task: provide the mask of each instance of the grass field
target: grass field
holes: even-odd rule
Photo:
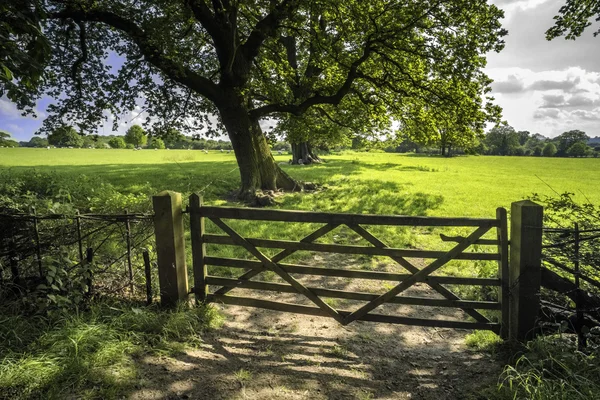
[[[307,166],[282,166],[291,176],[325,185],[329,190],[308,194],[292,194],[280,198],[282,208],[325,210],[346,212],[481,217],[493,216],[497,206],[509,207],[511,202],[523,199],[534,193],[547,194],[573,192],[580,201],[600,202],[600,159],[578,159],[515,157],[471,156],[450,158],[382,153],[348,153],[326,156],[324,164]],[[54,172],[59,175],[86,175],[114,184],[120,191],[136,193],[142,187],[150,191],[173,190],[185,193],[201,192],[209,203],[221,203],[238,184],[239,175],[233,154],[214,152],[208,154],[198,151],[176,150],[154,150],[40,149],[16,148],[12,149],[0,149],[0,171],[9,169],[11,173],[26,173],[32,169]],[[290,156],[276,156],[277,162],[286,162]]]
[[[447,158],[400,154],[348,152],[324,157],[327,163],[309,166],[281,166],[295,178],[320,183],[325,189],[310,193],[293,193],[278,197],[279,208],[344,212],[444,216],[494,217],[496,207],[510,207],[510,203],[538,193],[550,195],[569,191],[579,200],[600,204],[600,159],[562,159],[554,158],[471,156]],[[157,356],[162,364],[166,358],[174,359],[200,343],[198,333],[203,331],[219,318],[192,310],[172,314],[125,305],[121,308],[93,306],[88,313],[77,313],[71,318],[62,317],[57,321],[41,318],[28,319],[19,315],[5,319],[0,326],[0,398],[120,398],[140,387],[152,387],[143,374],[145,361]],[[151,211],[150,196],[163,190],[202,193],[206,203],[225,204],[229,195],[238,185],[240,175],[232,153],[169,150],[13,149],[2,148],[0,155],[0,195],[17,201],[37,196],[52,203],[56,200],[77,203],[77,208],[100,203],[104,212],[118,212],[124,208]],[[419,247],[439,250],[453,244],[439,241],[440,229],[381,227],[368,227],[371,232],[393,247]],[[297,224],[228,221],[241,235],[268,238],[297,239],[316,228]],[[443,275],[492,277],[497,275],[497,262],[453,260],[437,272]],[[361,257],[352,260],[350,268],[398,272],[400,268],[382,257]],[[495,289],[450,286],[462,299],[495,300]],[[525,374],[511,367],[502,379],[529,389],[536,377],[537,369],[525,368]],[[359,244],[348,229],[339,228],[322,239],[326,243]],[[245,258],[249,257],[240,247],[207,245],[210,255]],[[223,369],[212,373],[221,381],[226,374],[240,378],[244,370],[225,363]],[[300,252],[285,260],[291,263],[305,256],[303,263],[319,265],[316,259]],[[347,258],[330,257],[322,261],[328,266],[346,267]],[[209,274],[230,276],[237,271],[210,266]],[[10,180],[20,176],[30,177],[26,185],[12,189]],[[328,371],[328,379],[346,375],[350,361],[344,359],[343,372]],[[499,398],[513,398],[516,389],[506,389],[506,397],[494,388]],[[448,228],[447,234],[466,234],[459,228]],[[268,270],[259,280],[278,278]],[[471,345],[480,345],[483,339],[474,335]],[[285,163],[290,156],[276,156],[277,161]],[[558,392],[550,379],[549,393]],[[594,376],[592,367],[581,376]],[[216,228],[207,223],[208,232],[216,232]],[[293,377],[297,370],[282,370]],[[497,312],[489,311],[488,316],[497,319]],[[64,187],[70,193],[68,197],[61,193]],[[159,375],[165,375],[166,367],[162,366]],[[383,366],[375,363],[373,369],[378,370]],[[401,337],[394,334],[394,344]],[[285,337],[287,351],[290,341]],[[188,266],[192,258],[188,251]],[[540,361],[540,371],[546,369]]]

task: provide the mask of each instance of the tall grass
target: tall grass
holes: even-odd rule
[[[106,302],[100,302],[92,305],[89,311],[73,315],[64,314],[53,319],[38,317],[34,318],[20,315],[6,316],[0,322],[0,399],[46,398],[51,399],[78,398],[90,398],[107,399],[123,397],[137,382],[139,356],[149,352],[172,352],[182,349],[181,341],[190,346],[200,342],[202,333],[221,324],[221,316],[211,307],[189,308],[183,305],[174,311],[161,310],[155,307],[141,308],[133,304],[117,305]]]

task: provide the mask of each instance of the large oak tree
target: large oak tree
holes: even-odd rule
[[[36,9],[35,18],[51,48],[51,58],[44,58],[44,75],[37,85],[21,85],[18,77],[0,82],[9,97],[25,110],[32,110],[36,99],[45,94],[56,99],[44,124],[45,131],[64,124],[76,125],[80,130],[92,132],[110,114],[117,116],[141,106],[153,118],[149,120],[157,133],[173,127],[182,131],[207,129],[211,132],[224,128],[229,136],[240,168],[241,181],[240,198],[253,198],[258,190],[297,189],[302,185],[282,171],[274,161],[259,123],[261,119],[303,114],[315,107],[333,115],[336,109],[354,110],[390,125],[395,122],[407,127],[422,123],[418,130],[434,133],[450,120],[473,131],[482,131],[486,120],[497,118],[499,111],[486,96],[491,81],[483,72],[485,53],[503,48],[502,11],[483,0],[408,1],[386,0],[72,0],[24,0],[18,3]],[[9,39],[24,48],[34,35],[8,29]]]

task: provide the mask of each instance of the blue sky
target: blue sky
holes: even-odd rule
[[[554,137],[567,130],[581,129],[591,136],[600,136],[600,37],[593,38],[594,29],[588,28],[582,37],[575,41],[569,41],[559,38],[549,42],[545,40],[545,32],[553,23],[553,18],[565,0],[492,0],[495,4],[504,9],[506,14],[503,24],[509,32],[504,50],[500,54],[490,53],[486,73],[496,81],[492,87],[496,101],[503,109],[504,119],[515,128]],[[49,99],[42,99],[37,106],[39,118],[22,117],[17,109],[6,99],[0,97],[0,129],[8,132],[17,140],[29,140],[41,125]],[[144,121],[146,115],[139,108],[123,116],[116,134],[123,134],[130,125]],[[112,120],[108,120],[99,130],[98,134],[112,134]],[[109,62],[114,65],[120,63],[116,57]]]

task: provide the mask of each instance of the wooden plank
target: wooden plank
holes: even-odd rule
[[[479,227],[462,242],[458,244],[443,257],[437,259],[427,266],[414,274],[400,283],[395,287],[386,293],[381,295],[376,299],[356,310],[344,318],[343,324],[346,325],[354,320],[361,318],[380,305],[388,301],[393,297],[405,290],[443,266],[448,262],[453,259],[476,240],[478,239],[490,229],[490,225]]]
[[[313,267],[301,265],[278,263],[278,265],[289,273],[323,276],[342,277],[390,281],[401,281],[412,276],[412,274],[403,274],[386,272],[339,269],[317,267]],[[495,278],[478,278],[443,276],[433,276],[429,275],[421,282],[430,283],[448,284],[459,285],[492,286],[500,286],[500,280]],[[207,265],[256,270],[260,272],[264,271],[264,267],[262,263],[258,261],[247,260],[231,258],[205,257],[205,261]]]
[[[377,238],[361,226],[355,225],[351,225],[350,228],[360,235],[366,240],[377,247],[387,247],[386,244]],[[451,291],[443,286],[438,282],[427,282],[430,287],[449,300],[460,301],[460,297],[455,294]],[[399,264],[413,274],[417,273],[419,269],[411,264],[409,261],[401,257],[390,257]],[[486,317],[474,309],[463,308],[463,311],[472,317],[477,321],[486,323],[490,322],[487,317]]]
[[[299,293],[304,295],[323,310],[327,314],[339,322],[341,322],[342,318],[337,311],[327,304],[321,299],[276,264],[242,237],[230,227],[218,218],[211,218],[211,221],[228,234],[238,243],[248,250],[252,254],[256,257],[269,269],[276,273],[296,289]]]
[[[397,324],[420,326],[462,329],[490,330],[495,332],[499,331],[500,325],[495,323],[489,323],[458,321],[437,320],[406,317],[377,314],[368,314],[356,319],[362,321],[379,322]],[[299,314],[319,316],[330,316],[320,308],[287,303],[269,301],[245,297],[209,295],[208,301],[232,305],[245,306]],[[347,317],[351,314],[349,311],[339,311],[340,315]]]
[[[449,236],[442,234],[440,234],[440,239],[445,242],[459,242],[465,239],[465,237],[461,236]],[[473,244],[480,245],[492,245],[497,246],[499,242],[497,241],[499,240],[491,239],[479,239]]]
[[[496,302],[459,300],[437,299],[419,297],[404,296],[393,298],[387,303],[437,307],[448,307],[474,309],[481,309],[500,310],[500,303]],[[223,286],[231,288],[241,288],[288,293],[298,293],[293,287],[287,284],[258,281],[251,281],[229,278],[225,278],[209,275],[206,280],[209,285],[214,285]],[[307,288],[317,295],[323,297],[368,301],[374,300],[378,295],[370,293],[358,292],[354,292],[332,289],[317,288],[308,286]]]
[[[394,257],[421,258],[439,258],[444,256],[448,252],[442,251],[419,250],[411,249],[383,248],[364,246],[347,245],[312,243],[305,243],[293,241],[255,238],[244,238],[247,242],[256,247],[271,248],[279,248],[297,251],[301,250],[345,254],[376,255]],[[496,253],[468,253],[462,252],[453,259],[466,260],[478,260],[497,261],[501,257]],[[226,245],[239,245],[232,238],[224,235],[220,235],[206,234],[205,239],[206,243]]]
[[[311,242],[325,235],[337,227],[337,225],[330,224],[326,224],[307,236],[301,239],[300,242]],[[277,263],[287,257],[296,252],[296,250],[286,249],[273,256],[271,259],[272,262]],[[244,280],[249,280],[264,270],[264,266],[261,264],[261,269],[251,269],[242,275],[239,279]],[[232,288],[223,287],[214,293],[218,295],[223,295],[230,291]]]
[[[386,215],[333,213],[289,210],[281,210],[254,208],[203,206],[202,212],[205,217],[215,218],[294,222],[342,224],[357,224],[403,226],[495,226],[499,222],[495,219],[456,218]]]
[[[194,291],[197,302],[205,302],[208,291],[208,287],[206,282],[207,270],[207,266],[204,260],[206,255],[206,245],[204,240],[205,230],[205,220],[201,213],[202,197],[194,193],[189,198],[190,226],[190,231],[192,251],[192,257],[194,277]]]
[[[507,210],[501,207],[497,209],[497,217],[500,222],[500,226],[496,228],[497,233],[498,251],[500,255],[500,259],[498,263],[499,271],[498,275],[501,281],[501,288],[499,292],[499,301],[502,305],[501,310],[501,327],[500,336],[504,339],[508,339],[509,319],[510,306],[509,299],[510,294],[509,277],[509,249],[507,219]]]

